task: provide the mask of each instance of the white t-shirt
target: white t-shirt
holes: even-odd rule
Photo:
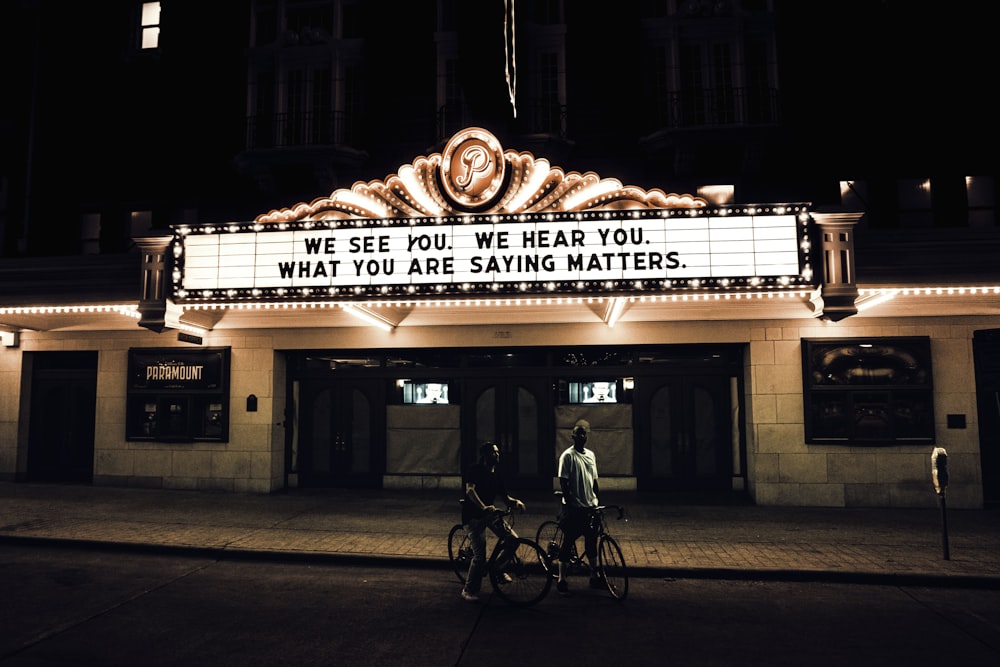
[[[595,453],[585,447],[582,453],[578,452],[574,446],[570,446],[560,455],[558,470],[558,477],[567,479],[569,490],[573,495],[572,505],[582,507],[593,507],[598,505],[598,499],[593,490],[594,483],[598,478]]]

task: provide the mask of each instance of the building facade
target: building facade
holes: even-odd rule
[[[795,29],[819,21],[819,42],[852,24],[832,6],[809,11],[775,2],[640,3],[612,29],[567,3],[411,3],[387,31],[373,3],[342,0],[229,2],[225,19],[198,23],[196,3],[111,2],[85,23],[130,39],[84,58],[83,70],[114,61],[114,75],[83,82],[64,76],[74,66],[42,48],[22,76],[25,116],[10,112],[11,140],[26,162],[5,166],[4,255],[0,262],[0,476],[6,479],[267,493],[290,487],[456,488],[480,441],[497,440],[513,486],[549,489],[572,423],[589,420],[604,487],[778,505],[919,507],[933,505],[932,452],[947,451],[952,507],[977,508],[1000,501],[1000,281],[994,164],[975,146],[952,147],[928,159],[904,145],[891,160],[853,137],[859,119],[899,130],[879,109],[820,111],[808,85],[832,56],[803,46]],[[82,19],[60,3],[17,3],[25,23],[66,31]],[[112,105],[85,105],[72,132],[59,123],[64,80],[81,99],[101,89]],[[69,147],[95,165],[63,188],[53,159]],[[890,3],[879,10],[879,21],[921,18]],[[851,49],[875,48],[869,30]],[[128,99],[149,113],[122,113]],[[898,126],[913,122],[900,102]],[[112,134],[83,131],[90,122]]]

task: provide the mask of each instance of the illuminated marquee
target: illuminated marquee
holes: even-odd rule
[[[655,210],[551,214],[461,216],[427,219],[339,220],[265,225],[251,223],[178,229],[176,298],[187,299],[294,296],[329,297],[437,294],[442,293],[662,289],[722,286],[801,286],[805,283],[807,209],[804,205],[739,209]]]
[[[361,183],[306,204],[261,215],[251,222],[174,227],[173,298],[178,302],[254,300],[373,298],[464,294],[622,292],[729,288],[795,288],[811,284],[808,204],[710,207],[704,199],[629,186],[591,173],[564,172],[525,152],[504,151],[495,137],[481,128],[467,128],[454,135],[440,154],[421,157],[384,180]]]

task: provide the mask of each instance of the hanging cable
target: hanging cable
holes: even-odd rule
[[[504,34],[505,56],[505,77],[510,101],[512,106],[514,118],[516,118],[516,70],[514,12],[514,0],[504,0]]]

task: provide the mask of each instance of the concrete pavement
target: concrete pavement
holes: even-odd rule
[[[0,543],[181,552],[221,558],[253,558],[367,562],[448,568],[447,534],[460,517],[457,491],[335,490],[294,490],[266,495],[195,491],[0,482]],[[824,508],[674,505],[664,495],[605,492],[602,502],[626,506],[626,521],[610,521],[610,532],[618,539],[633,577],[804,580],[1000,588],[1000,510]],[[539,523],[556,516],[556,499],[544,493],[524,493],[528,511],[515,517],[516,532],[534,538]]]

